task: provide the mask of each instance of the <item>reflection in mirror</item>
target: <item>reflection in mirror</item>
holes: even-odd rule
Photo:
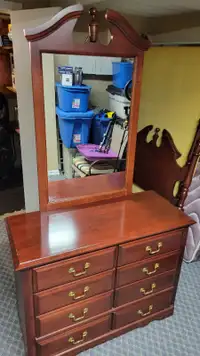
[[[72,34],[73,42],[79,45],[84,43],[89,42],[88,25],[89,24],[90,24],[92,20],[92,16],[88,12],[84,12],[76,23]],[[105,13],[103,12],[98,12],[97,18],[96,18],[98,25],[98,42],[106,46],[108,46],[112,39],[112,37],[109,27],[108,29],[108,24],[106,19],[105,18]]]
[[[87,194],[83,192],[86,184],[90,185],[88,178],[91,176],[96,177],[96,183],[91,193],[100,192],[98,177],[116,174],[125,170],[126,164],[126,149],[127,145],[130,102],[130,93],[126,96],[125,87],[132,77],[133,67],[133,60],[120,58],[68,55],[42,54],[44,90],[47,159],[49,190],[49,201],[61,200]],[[67,182],[80,179],[80,183],[72,193],[72,184],[69,192]],[[116,182],[114,189],[119,189]],[[124,188],[123,184],[120,189]]]

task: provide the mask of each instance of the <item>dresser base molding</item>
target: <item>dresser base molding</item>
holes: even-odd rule
[[[84,345],[80,345],[75,348],[72,350],[65,351],[57,354],[54,356],[63,356],[67,355],[74,356],[78,354],[83,351],[85,351],[96,346],[105,342],[111,340],[116,337],[120,336],[128,332],[137,328],[146,326],[147,325],[152,321],[161,320],[170,316],[173,315],[174,308],[173,304],[172,306],[145,318],[141,320],[127,325],[118,329],[112,330],[109,332],[93,340],[88,342],[84,342]],[[38,345],[42,346],[43,345],[45,341],[37,341]]]

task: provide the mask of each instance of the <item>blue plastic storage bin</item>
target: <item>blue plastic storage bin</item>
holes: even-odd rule
[[[94,116],[94,111],[92,110],[85,112],[76,112],[78,113],[70,112],[66,112],[57,107],[56,108],[56,113],[58,117],[59,126],[60,134],[63,144],[68,148],[74,148],[79,144],[84,144],[88,143],[91,125],[93,116]]]
[[[59,83],[56,83],[58,105],[60,109],[66,112],[86,112],[88,109],[88,104],[91,87],[89,86],[84,85],[78,86],[63,86]]]
[[[92,125],[92,143],[95,144],[99,145],[103,138],[103,136],[105,133],[107,129],[110,119],[103,116],[104,115],[98,114],[93,118]]]
[[[123,89],[129,80],[133,79],[132,78],[133,71],[134,67],[133,63],[129,62],[112,62],[113,76],[113,84],[115,87]]]

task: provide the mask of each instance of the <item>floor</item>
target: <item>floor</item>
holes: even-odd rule
[[[82,353],[81,356],[186,356],[190,355],[193,356],[200,355],[200,339],[199,335],[200,317],[200,261],[190,264],[183,264],[179,286],[176,300],[175,313],[172,317],[161,321],[155,321],[144,328],[135,330],[95,348]],[[7,234],[5,228],[4,222],[0,220],[0,356],[25,356],[24,349],[17,312],[13,271]]]

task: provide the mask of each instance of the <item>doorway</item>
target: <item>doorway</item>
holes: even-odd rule
[[[7,13],[0,13],[0,217],[6,214],[23,210],[25,206],[21,157],[20,138],[20,132],[18,118],[17,99],[17,95],[15,87],[15,68],[13,59],[12,36],[12,30],[10,20],[10,15]]]

